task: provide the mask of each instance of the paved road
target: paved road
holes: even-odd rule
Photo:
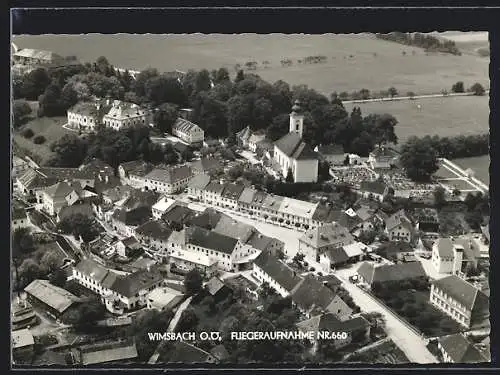
[[[382,314],[386,322],[386,331],[389,338],[393,340],[396,345],[401,349],[412,363],[438,363],[437,359],[429,352],[424,341],[421,336],[416,333],[400,320],[393,313],[371,296],[357,286],[347,281],[345,275],[341,275],[338,271],[336,274],[343,282],[343,286],[349,293],[352,297],[355,303],[365,312],[377,312]]]
[[[441,98],[446,97],[469,96],[474,96],[474,94],[469,92],[464,93],[450,93],[443,95],[442,93],[436,94],[420,95],[411,97],[409,96],[397,96],[393,98],[388,97],[388,98],[369,99],[359,100],[351,100],[341,101],[345,104],[367,103],[374,102],[383,102],[392,101],[411,100],[424,99]],[[489,95],[489,90],[486,90],[485,95]]]
[[[190,297],[184,301],[178,308],[174,316],[170,322],[168,328],[167,327],[167,332],[174,332],[174,331],[183,312],[189,305],[192,299],[192,297]],[[161,348],[163,347],[164,343],[169,341],[165,341],[160,343],[155,351],[148,361],[148,364],[155,364],[158,360],[160,353]]]

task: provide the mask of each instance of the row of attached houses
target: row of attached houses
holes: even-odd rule
[[[123,276],[116,273],[104,267],[98,263],[90,259],[84,259],[73,268],[73,278],[76,282],[99,295],[109,311],[116,313],[120,313],[142,307],[147,305],[147,297],[149,293],[156,288],[164,285],[164,279],[158,269],[154,268],[139,271]]]

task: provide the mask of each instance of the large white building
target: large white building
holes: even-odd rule
[[[273,167],[285,178],[290,170],[293,174],[294,182],[316,182],[318,178],[318,155],[307,142],[303,141],[304,123],[304,117],[300,106],[300,102],[296,101],[293,107],[290,116],[290,120],[289,133],[284,136],[274,143],[273,163]]]
[[[110,127],[116,130],[133,126],[138,125],[144,126],[149,125],[149,119],[150,115],[148,111],[132,103],[127,103],[117,100],[113,101],[111,109],[103,117],[103,123],[106,127]]]

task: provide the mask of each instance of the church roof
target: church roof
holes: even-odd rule
[[[299,160],[310,159],[317,159],[317,154],[311,147],[308,143],[304,142],[301,136],[297,133],[291,132],[276,141],[275,146],[279,149],[289,157]]]

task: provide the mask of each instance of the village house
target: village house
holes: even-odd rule
[[[208,296],[212,297],[216,303],[220,302],[228,298],[234,291],[228,286],[218,277],[214,276],[207,281],[204,286],[204,290],[202,294]]]
[[[204,139],[204,131],[197,125],[186,119],[180,117],[176,121],[172,127],[172,134],[177,137],[191,146],[202,146]]]
[[[178,269],[182,273],[187,273],[193,269],[197,269],[201,273],[204,278],[208,278],[212,277],[218,273],[218,260],[214,257],[201,253],[179,249],[169,250],[169,258],[170,270],[175,273]]]
[[[204,211],[190,218],[186,223],[187,226],[195,226],[209,230],[215,229],[218,223],[222,217],[228,216],[223,213],[212,208],[206,208]]]
[[[67,316],[82,300],[66,290],[51,284],[48,280],[36,279],[23,289],[26,293],[28,301],[32,304],[32,306],[41,308],[56,319],[60,319],[64,316]]]
[[[107,113],[103,116],[102,121],[105,126],[117,130],[134,126],[145,126],[149,125],[149,120],[150,116],[149,111],[146,110],[133,103],[126,103],[115,99],[112,103],[108,103],[112,106]]]
[[[291,291],[302,281],[302,278],[291,268],[278,258],[269,253],[262,252],[255,260],[253,265],[252,276],[254,278],[261,284],[265,282],[277,292],[281,297],[285,298],[289,296]]]
[[[307,275],[293,288],[290,294],[293,304],[296,305],[303,314],[308,317],[317,313],[325,312],[329,312],[335,315],[336,318],[342,321],[349,319],[353,311],[343,300],[330,289],[328,288],[321,282],[311,275]]]
[[[361,231],[373,231],[384,223],[379,219],[375,213],[375,210],[365,206],[363,206],[358,209],[355,212],[356,215],[360,220],[358,227]]]
[[[436,280],[431,283],[430,303],[459,323],[465,327],[469,328],[474,327],[482,327],[489,324],[489,300],[488,296],[468,282],[456,275],[452,275]]]
[[[427,276],[420,262],[413,262],[396,264],[374,265],[371,263],[363,262],[357,270],[357,274],[361,282],[366,284],[371,287],[377,282],[381,283],[389,281],[397,281],[417,279],[422,278],[426,278]]]
[[[131,340],[117,340],[119,341],[96,343],[90,344],[71,349],[71,354],[73,365],[81,365],[85,366],[102,364],[105,365],[134,363],[138,356],[137,349],[135,343]]]
[[[17,64],[33,68],[40,67],[49,68],[53,68],[71,65],[79,65],[80,63],[75,56],[70,56],[64,57],[51,51],[42,50],[26,48],[23,48],[12,54],[12,58],[15,64]]]
[[[223,170],[223,166],[219,159],[214,157],[203,157],[198,160],[195,160],[189,163],[190,166],[194,175],[215,173],[215,172]]]
[[[338,319],[333,313],[325,313],[314,316],[306,320],[297,323],[297,328],[304,332],[330,332],[347,333],[346,337],[333,340],[334,346],[338,349],[342,348],[352,343],[360,343],[368,340],[370,336],[370,325],[368,321],[360,315],[343,321]],[[321,339],[318,339],[316,336],[312,341],[313,347],[313,351],[317,351]]]
[[[216,206],[222,206],[222,194],[225,188],[226,184],[222,183],[218,181],[211,181],[206,187],[203,193],[203,200],[207,203]]]
[[[404,210],[400,210],[387,218],[385,221],[385,231],[389,237],[389,241],[401,241],[411,243],[414,241],[414,237],[415,233],[412,223],[405,214]]]
[[[266,138],[265,134],[263,134],[253,133],[248,140],[248,149],[253,152],[255,153],[260,143],[261,142],[265,140]]]
[[[344,149],[342,145],[330,144],[332,145],[320,145],[315,147],[314,151],[318,152],[319,160],[328,162],[331,165],[342,165],[344,164],[346,153],[345,155]]]
[[[125,276],[118,275],[90,259],[84,259],[77,264],[73,270],[73,279],[81,285],[91,290],[100,295],[108,310],[114,313],[119,314],[142,307],[147,305],[147,296],[149,292],[163,285],[164,279],[156,267],[144,270],[140,270]]]
[[[353,243],[345,245],[338,247],[328,248],[320,253],[319,258],[319,262],[322,266],[324,271],[328,273],[334,268],[350,263],[357,262],[363,259],[364,255],[368,250],[367,246],[360,242],[353,242]]]
[[[198,227],[190,227],[186,229],[186,250],[207,255],[218,261],[218,267],[226,271],[230,272],[239,270],[238,263],[235,262],[241,255],[249,255],[249,249],[242,249],[242,245],[238,240],[228,236],[222,235],[213,231],[209,231]]]
[[[492,361],[489,355],[482,351],[461,333],[456,333],[450,335],[439,337],[438,341],[438,348],[441,352],[445,363],[467,364],[472,363],[484,363]]]
[[[12,167],[12,178],[14,179],[18,176],[22,175],[25,171],[27,171],[29,167],[29,163],[25,160],[15,155],[13,156]]]
[[[461,237],[457,238],[440,238],[434,242],[432,249],[432,264],[438,273],[452,274],[461,276],[469,264],[472,269],[475,269],[481,256],[478,244],[470,237]]]
[[[136,253],[142,250],[142,246],[141,245],[135,237],[131,236],[117,242],[115,246],[116,252],[119,256],[126,258],[130,256],[131,254]]]
[[[12,210],[11,223],[11,230],[15,230],[19,228],[26,228],[30,226],[31,224],[28,216],[25,209],[21,208],[14,207]]]
[[[163,215],[169,210],[173,207],[172,206],[177,202],[173,199],[169,198],[165,196],[162,196],[159,201],[155,203],[152,207],[152,214],[154,219],[159,220],[160,220]]]
[[[416,209],[413,215],[413,221],[415,224],[416,229],[422,232],[431,233],[439,233],[439,217],[438,213],[436,209],[428,208],[424,208],[422,209]]]
[[[123,185],[129,185],[135,188],[139,188],[139,189],[144,187],[144,176],[145,176],[154,169],[153,165],[149,163],[138,160],[136,161],[132,161],[120,164],[118,170],[119,176],[122,181]]]
[[[165,251],[168,249],[169,241],[172,231],[164,221],[158,220],[149,221],[137,227],[134,234],[140,242],[151,250],[160,251],[160,250]]]
[[[389,190],[388,186],[384,182],[378,181],[363,181],[360,185],[359,192],[362,197],[369,199],[377,200],[382,202],[387,195]]]
[[[231,183],[227,183],[224,189],[221,194],[222,207],[228,208],[236,212],[238,205],[238,200],[245,187],[240,184]]]
[[[168,287],[164,286],[155,289],[150,292],[148,297],[147,306],[148,309],[153,309],[159,311],[170,311],[179,305],[182,301],[184,297],[183,293]]]
[[[332,249],[340,248],[354,242],[354,238],[345,227],[342,226],[335,223],[330,223],[307,231],[304,235],[299,238],[299,253],[304,254],[305,257],[313,261],[318,261],[320,254]]]
[[[143,177],[144,185],[145,189],[167,194],[172,194],[183,190],[187,185],[192,175],[190,167],[186,165],[182,166],[167,168],[156,168],[154,169]]]
[[[210,176],[206,174],[202,173],[204,174],[198,174],[193,177],[189,182],[187,186],[188,194],[191,197],[195,199],[202,199],[204,190],[205,190],[207,186],[210,182]]]
[[[13,363],[30,363],[34,355],[34,348],[35,344],[34,337],[28,328],[12,331],[11,335],[11,339],[12,357]]]
[[[251,131],[250,126],[247,126],[240,131],[236,133],[236,139],[238,146],[242,147],[243,148],[248,148],[248,143],[250,138],[252,134],[252,129]]]
[[[52,176],[48,176],[42,173],[41,171],[30,168],[28,168],[25,172],[18,176],[16,182],[16,186],[18,191],[29,199],[36,197],[37,203],[41,203],[40,192],[45,188],[53,185],[57,183],[58,179]]]
[[[179,231],[190,222],[190,220],[200,213],[191,209],[184,205],[176,204],[171,207],[166,213],[162,215],[162,220],[171,228]]]
[[[81,188],[77,185],[73,183],[72,184],[65,182],[60,182],[56,184],[49,187],[45,188],[41,194],[42,209],[52,216],[56,215],[63,207],[70,206],[77,202],[80,198]]]
[[[280,173],[283,178],[286,178],[290,169],[293,176],[294,182],[316,182],[318,178],[318,154],[313,150],[309,144],[303,141],[304,125],[304,117],[300,106],[300,102],[296,101],[293,107],[290,116],[290,122],[289,133],[284,136],[275,142],[273,154],[273,167]]]

